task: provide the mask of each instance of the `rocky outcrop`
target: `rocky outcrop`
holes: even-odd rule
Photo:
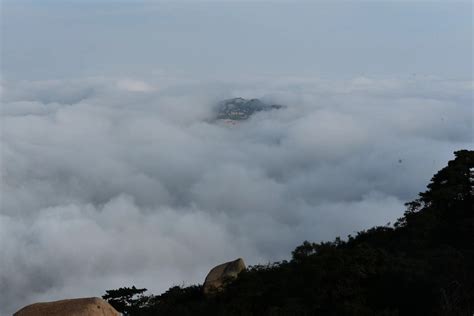
[[[44,302],[32,304],[25,307],[16,312],[13,316],[91,316],[119,316],[120,314],[108,303],[102,299],[95,297],[85,298],[71,299],[49,302]]]
[[[225,284],[233,280],[237,277],[239,273],[246,269],[243,259],[239,258],[239,259],[221,264],[211,269],[207,276],[203,285],[204,294],[211,294],[222,290]]]

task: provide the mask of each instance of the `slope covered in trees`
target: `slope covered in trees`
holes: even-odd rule
[[[455,152],[455,159],[433,177],[426,191],[419,194],[419,198],[407,204],[406,212],[393,227],[375,227],[351,236],[345,241],[338,239],[332,242],[314,243],[306,241],[292,252],[292,260],[265,265],[254,266],[241,273],[236,281],[228,284],[225,291],[211,297],[204,296],[200,285],[185,287],[174,287],[160,295],[143,295],[143,289],[130,288],[108,291],[104,298],[126,315],[447,315],[471,315],[474,311],[474,232],[473,189],[474,151],[462,150]]]

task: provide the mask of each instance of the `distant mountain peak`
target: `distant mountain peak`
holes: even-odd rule
[[[247,99],[240,97],[228,99],[222,101],[217,104],[216,118],[219,120],[224,120],[239,121],[248,119],[252,115],[257,112],[275,110],[283,108],[283,105],[271,104],[267,104],[257,98]]]

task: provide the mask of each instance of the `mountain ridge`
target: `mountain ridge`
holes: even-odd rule
[[[359,232],[345,241],[338,238],[331,242],[314,243],[305,241],[293,251],[291,259],[262,265],[251,266],[241,272],[236,279],[226,285],[224,290],[211,297],[204,295],[202,284],[185,287],[175,286],[160,295],[143,295],[146,289],[126,288],[108,291],[104,299],[125,315],[269,315],[422,315],[472,315],[474,311],[474,215],[473,203],[474,183],[474,150],[460,150],[455,153],[455,159],[434,175],[426,191],[419,194],[419,198],[406,204],[407,209],[402,217],[392,226],[378,226]]]

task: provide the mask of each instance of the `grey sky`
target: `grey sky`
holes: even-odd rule
[[[4,76],[8,78],[31,79],[67,77],[82,75],[152,75],[162,71],[196,76],[277,75],[318,75],[324,77],[364,75],[387,75],[426,74],[459,79],[470,79],[472,68],[472,2],[440,1],[370,1],[255,2],[251,1],[220,2],[100,1],[32,1],[4,0],[2,17],[3,67]]]

